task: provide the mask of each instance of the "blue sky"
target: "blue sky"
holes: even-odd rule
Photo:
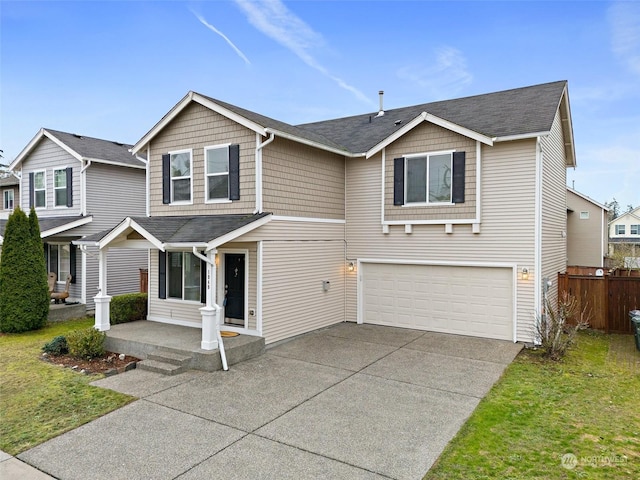
[[[457,1],[258,1],[247,0],[205,1],[0,1],[0,147],[8,164],[42,127],[135,144],[190,89],[292,124],[301,123],[376,111],[381,88],[386,109],[507,89],[559,80],[568,80],[578,167],[567,172],[568,185],[602,203],[616,198],[624,210],[627,204],[640,205],[640,2],[554,1],[521,2]]]

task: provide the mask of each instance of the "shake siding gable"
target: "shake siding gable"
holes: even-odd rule
[[[80,162],[49,139],[45,137],[36,146],[22,166],[21,193],[21,198],[16,197],[16,205],[20,205],[24,210],[29,211],[30,199],[29,177],[31,173],[44,170],[46,177],[46,208],[37,209],[38,217],[69,215],[80,215],[80,198],[81,193],[80,184]],[[72,181],[71,185],[72,195],[72,207],[54,207],[54,170],[67,168],[72,167]]]
[[[441,127],[425,122],[386,148],[385,175],[385,221],[391,221],[434,220],[475,219],[476,193],[476,141]],[[425,206],[402,206],[394,205],[394,159],[403,157],[406,155],[451,150],[466,152],[464,203],[442,206],[435,205]]]
[[[256,202],[255,193],[255,133],[195,102],[189,105],[179,114],[151,141],[150,173],[150,212],[152,216],[245,213],[254,211]],[[205,204],[205,170],[204,147],[212,146],[221,144],[239,144],[240,162],[240,200],[227,203]],[[191,176],[193,196],[191,205],[179,205],[163,204],[162,155],[175,150],[192,149],[193,155]]]
[[[319,150],[284,139],[278,138],[263,150],[263,200],[264,210],[279,215],[317,218],[344,219],[345,201],[345,161],[343,156]]]

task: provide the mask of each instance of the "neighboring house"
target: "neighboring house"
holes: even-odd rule
[[[147,158],[149,217],[128,217],[109,233],[84,240],[104,251],[116,247],[150,249],[148,320],[202,328],[202,349],[216,348],[215,323],[219,318],[227,330],[265,337],[267,344],[343,321],[350,321],[527,342],[534,340],[534,320],[542,308],[544,295],[557,296],[556,274],[565,271],[567,255],[566,168],[576,166],[567,83],[563,81],[482,95],[394,109],[315,123],[293,126],[191,91],[131,149]],[[96,298],[96,328],[109,329],[109,292],[103,288]]]
[[[78,248],[70,242],[87,235],[110,229],[128,215],[145,215],[145,163],[130,154],[129,145],[42,128],[9,166],[20,178],[21,198],[15,200],[27,214],[33,205],[38,216],[48,270],[57,274],[57,290],[63,289],[67,274],[72,274],[69,301],[85,302],[88,310],[93,310],[98,284],[98,251],[91,247]],[[112,251],[109,264],[109,288],[114,293],[125,293],[139,290],[139,268],[147,268],[147,253],[139,250]],[[6,220],[0,222],[0,232],[4,235]]]
[[[604,258],[608,253],[608,208],[585,195],[567,187],[567,265],[574,266],[604,267]]]
[[[0,190],[2,193],[2,208],[0,211],[0,219],[7,219],[9,215],[13,212],[15,206],[19,200],[19,179],[11,173],[9,175],[0,179]]]
[[[614,255],[618,252],[623,252],[626,258],[625,267],[630,268],[640,268],[640,206],[631,211],[621,215],[609,223],[609,254]]]

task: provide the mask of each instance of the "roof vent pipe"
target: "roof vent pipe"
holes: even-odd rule
[[[384,92],[385,91],[381,90],[379,92],[379,111],[376,117],[380,117],[384,115],[383,102],[383,98]]]

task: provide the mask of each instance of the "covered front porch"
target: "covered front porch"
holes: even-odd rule
[[[206,371],[214,371],[223,369],[219,349],[207,350],[200,348],[201,338],[201,330],[197,328],[142,320],[133,322],[113,325],[106,332],[105,348],[109,351],[129,355],[146,360],[160,357],[168,353],[184,359],[184,368]],[[264,338],[250,335],[239,335],[234,337],[225,337],[224,342],[227,364],[231,365],[264,353],[265,343]]]

